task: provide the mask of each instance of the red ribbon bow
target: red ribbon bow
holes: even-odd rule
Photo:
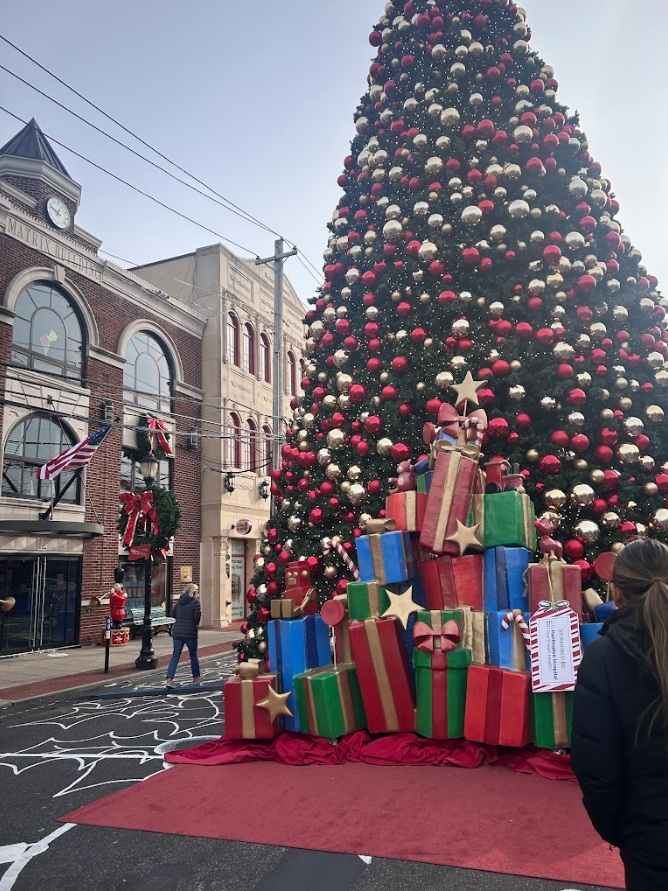
[[[454,650],[461,641],[461,632],[458,623],[454,620],[449,620],[438,629],[434,629],[422,622],[416,622],[413,632],[414,641],[418,649],[422,651],[432,653],[436,651],[447,652]]]
[[[441,434],[451,438],[456,443],[458,439],[460,427],[463,418],[455,407],[448,403],[444,403],[439,410],[438,418],[439,426]]]
[[[138,521],[142,515],[150,519],[152,536],[157,536],[159,532],[159,523],[158,514],[153,502],[153,493],[149,491],[141,493],[123,493],[119,499],[124,511],[128,514],[128,520],[122,544],[127,547],[131,547],[134,537]]]
[[[168,429],[166,424],[161,420],[149,417],[147,419],[148,423],[149,433],[148,433],[151,452],[156,448],[156,441],[166,456],[172,456],[171,448],[166,436]]]

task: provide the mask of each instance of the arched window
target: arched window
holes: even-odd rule
[[[81,321],[72,303],[63,293],[46,283],[34,283],[23,290],[16,299],[12,343],[12,362],[31,369],[71,379],[80,380],[82,375],[84,339]]]
[[[2,495],[45,500],[50,500],[63,491],[77,471],[63,471],[54,481],[38,480],[36,475],[39,467],[71,447],[77,440],[64,426],[52,417],[35,414],[21,421],[15,426],[8,437],[3,458]],[[81,484],[78,478],[61,498],[62,503],[79,504],[81,499]]]
[[[262,434],[259,441],[259,472],[266,475],[271,471],[272,451],[272,435],[271,428],[265,424],[262,428]]]
[[[228,467],[233,467],[237,468],[241,466],[241,423],[239,417],[236,413],[230,413],[228,417],[227,434],[226,463]]]
[[[297,364],[293,351],[288,351],[288,390],[290,396],[297,396]]]
[[[228,313],[227,320],[227,359],[228,363],[239,366],[239,322],[236,316],[232,313]]]
[[[243,370],[250,374],[255,374],[255,351],[254,332],[252,326],[247,322],[243,327]]]
[[[260,337],[260,379],[265,382],[270,383],[271,381],[271,347],[269,339],[267,335],[262,333]]]
[[[247,419],[246,424],[244,442],[244,452],[243,469],[255,472],[257,468],[257,427],[255,423],[252,419]]]
[[[124,396],[125,400],[150,411],[171,412],[171,402],[172,374],[167,355],[161,343],[150,332],[142,331],[133,336],[126,349],[124,373]]]

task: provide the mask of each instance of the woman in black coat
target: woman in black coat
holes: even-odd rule
[[[167,688],[172,688],[176,671],[184,646],[187,646],[189,652],[194,685],[200,685],[200,669],[197,652],[198,648],[198,628],[201,617],[201,608],[198,596],[198,587],[194,584],[188,584],[172,610],[172,616],[176,619],[172,630],[173,644],[173,654],[168,667],[165,684]]]
[[[657,891],[668,888],[668,547],[651,539],[637,539],[628,544],[616,557],[613,573],[613,597],[618,607],[601,631],[602,637],[588,648],[579,671],[575,695],[571,760],[583,793],[583,801],[594,827],[604,840],[619,848],[625,866],[627,891]]]

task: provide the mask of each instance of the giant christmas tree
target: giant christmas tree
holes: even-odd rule
[[[519,465],[538,515],[550,513],[568,560],[579,563],[586,585],[597,584],[593,558],[640,531],[664,537],[668,528],[668,467],[663,404],[668,384],[665,301],[616,217],[619,205],[576,118],[558,100],[555,73],[530,46],[525,12],[509,0],[412,0],[388,5],[369,42],[378,50],[355,121],[357,134],[338,181],[343,192],[329,228],[324,286],[307,315],[309,360],[273,489],[275,507],[249,598],[248,636],[239,649],[241,660],[265,653],[269,601],[283,591],[285,564],[306,556],[320,602],[344,590],[351,573],[335,549],[323,554],[323,539],[334,536],[355,560],[355,542],[368,518],[383,516],[384,500],[400,462],[417,460],[425,451],[422,425],[435,420],[442,402],[456,402],[451,383],[460,384],[468,373],[487,382],[477,394],[490,419],[483,452]]]

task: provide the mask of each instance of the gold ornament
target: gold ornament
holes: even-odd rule
[[[626,432],[633,437],[640,435],[644,430],[644,424],[641,419],[634,417],[623,419],[623,425]]]
[[[579,484],[574,486],[571,492],[571,500],[581,506],[590,506],[593,502],[595,497],[595,493],[592,487],[587,484]]]
[[[294,717],[287,705],[287,701],[292,693],[278,693],[273,687],[269,687],[267,691],[267,697],[260,702],[256,703],[256,707],[266,709],[269,715],[271,723],[274,723],[278,717],[284,715],[290,717]]]
[[[529,449],[526,453],[527,460],[531,463],[536,463],[539,459],[540,456],[538,451],[535,449]]]
[[[605,527],[614,529],[619,527],[621,520],[620,516],[616,512],[612,511],[608,511],[603,514],[601,521]]]
[[[605,480],[605,475],[603,470],[595,469],[591,471],[590,477],[591,481],[597,485],[602,484]]]
[[[360,467],[356,465],[351,465],[347,471],[347,476],[349,480],[354,481],[358,480],[361,475],[362,471]]]
[[[556,488],[547,491],[544,496],[545,503],[550,508],[560,510],[565,504],[567,500],[566,494],[561,490]]]
[[[398,618],[406,630],[410,616],[424,608],[413,600],[413,590],[411,585],[403,594],[397,594],[388,589],[387,594],[390,601],[390,605],[381,616]]]
[[[605,409],[601,410],[600,415],[600,419],[604,422],[610,422],[614,417],[614,412],[610,409]]]
[[[325,472],[328,479],[333,480],[337,479],[341,474],[341,470],[340,466],[335,463],[331,463],[326,466]]]
[[[653,482],[648,482],[643,485],[643,490],[646,494],[650,496],[654,496],[658,493],[659,489],[657,484]]]
[[[383,437],[377,442],[376,449],[378,453],[383,456],[389,455],[391,449],[393,444],[392,440],[386,437]]]
[[[600,529],[597,523],[589,520],[583,520],[574,527],[574,531],[577,537],[585,543],[588,544],[594,544],[600,537]]]
[[[646,408],[645,413],[651,423],[659,423],[663,420],[664,416],[664,410],[660,406],[656,405],[651,405]]]
[[[347,480],[345,480],[340,483],[340,490],[343,495],[347,495],[349,493],[351,485],[353,485]]]
[[[482,549],[483,545],[478,536],[481,524],[477,524],[471,527],[468,527],[457,520],[457,528],[456,532],[447,537],[446,541],[455,543],[458,547],[460,555],[464,554],[467,548]]]
[[[337,577],[338,572],[337,567],[331,565],[327,565],[323,570],[324,574],[327,579],[332,580]]]
[[[266,641],[262,641],[258,643],[258,650],[260,653],[264,653],[268,650],[267,649],[268,646]]]
[[[330,449],[337,450],[343,448],[345,437],[344,431],[339,428],[334,429],[329,431],[327,435],[327,444]]]
[[[510,366],[512,371],[516,372],[522,369],[522,364],[520,360],[515,359],[510,362]]]
[[[366,497],[366,491],[363,485],[359,483],[352,483],[348,492],[348,496],[351,502],[356,505],[362,502]]]
[[[619,448],[618,452],[620,460],[625,464],[630,464],[638,462],[640,455],[638,447],[633,444],[627,443],[623,443]]]
[[[668,528],[668,509],[664,508],[656,510],[652,519],[652,526],[660,531],[665,532]]]

